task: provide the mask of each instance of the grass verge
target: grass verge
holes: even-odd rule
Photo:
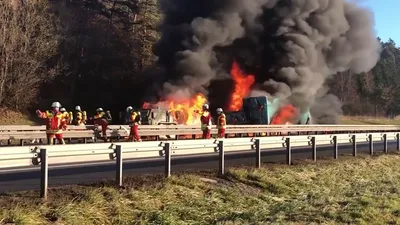
[[[373,117],[363,116],[343,116],[340,120],[340,124],[357,125],[400,125],[400,119],[392,119],[381,117],[376,117],[378,118]]]
[[[396,224],[400,223],[400,155],[385,155],[377,157],[360,157],[356,159],[348,157],[339,161],[320,161],[316,164],[300,163],[294,166],[276,165],[268,165],[262,169],[244,168],[231,168],[224,178],[216,178],[213,172],[176,175],[165,181],[160,175],[125,179],[126,188],[116,188],[106,183],[87,186],[75,186],[51,189],[49,193],[49,200],[43,203],[37,197],[37,192],[29,192],[3,195],[0,199],[0,223],[35,224],[161,224],[256,224],[264,223],[285,224]]]
[[[5,108],[0,108],[0,125],[37,125],[37,122],[32,120],[33,119],[29,116],[23,113],[15,111]]]

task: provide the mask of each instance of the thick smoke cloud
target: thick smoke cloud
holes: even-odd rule
[[[371,12],[352,3],[341,0],[193,0],[160,0],[161,7],[165,15],[164,21],[161,25],[162,37],[155,47],[155,53],[159,58],[159,66],[164,69],[161,79],[161,95],[182,96],[202,92],[209,95],[211,103],[225,101],[231,86],[228,73],[233,60],[237,60],[244,71],[256,75],[256,83],[252,95],[263,93],[269,96],[278,97],[289,102],[302,110],[310,109],[317,123],[335,123],[341,112],[341,105],[337,98],[329,93],[326,83],[336,73],[349,70],[355,73],[368,72],[376,63],[379,56],[380,46],[374,31],[373,17]],[[227,79],[225,83],[218,82],[219,85],[212,85],[216,80]]]

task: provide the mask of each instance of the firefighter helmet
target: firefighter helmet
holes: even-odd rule
[[[133,110],[133,107],[132,106],[128,106],[126,109],[127,112],[129,112]]]
[[[202,108],[206,110],[210,109],[209,108],[209,105],[208,104],[204,104]]]
[[[53,108],[60,108],[61,106],[62,105],[58,102],[53,102],[51,106]]]
[[[65,108],[61,108],[60,111],[61,112],[66,112],[66,109]]]
[[[97,108],[97,110],[95,111],[100,112],[101,112],[105,111],[101,108]]]
[[[79,105],[75,107],[76,112],[77,111],[81,111],[81,107]]]
[[[222,108],[217,108],[216,111],[218,114],[224,113],[223,112]]]

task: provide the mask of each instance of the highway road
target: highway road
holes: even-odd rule
[[[76,184],[85,184],[98,181],[111,180],[115,179],[115,161],[100,162],[82,164],[49,166],[49,187]],[[0,169],[0,193],[15,191],[21,191],[39,189],[40,181],[40,167],[25,167],[27,168],[9,169]],[[215,154],[172,157],[172,173],[179,171],[196,171],[208,169],[218,169],[218,153]],[[124,177],[129,176],[136,176],[146,174],[164,173],[164,158],[161,157],[156,159],[140,160],[124,160]],[[226,153],[225,160],[226,169],[231,166],[250,165],[255,165],[255,156],[254,152],[248,151],[237,153]],[[286,159],[285,150],[281,149],[270,149],[262,152],[262,163],[275,162],[285,162]],[[292,159],[311,159],[312,153],[310,147],[299,147],[292,149]],[[333,156],[333,146],[317,146],[317,157],[328,157]],[[348,145],[339,145],[339,155],[352,154],[352,147],[349,143]],[[362,154],[369,153],[369,144],[367,142],[357,145],[357,150],[358,154]],[[373,144],[375,152],[382,152],[383,148],[383,143],[377,142]],[[396,147],[396,141],[387,143],[389,151],[395,151]]]

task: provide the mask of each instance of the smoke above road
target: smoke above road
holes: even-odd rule
[[[164,17],[160,28],[162,35],[154,50],[158,58],[158,66],[163,69],[158,75],[160,97],[179,99],[201,93],[207,97],[213,107],[227,107],[231,93],[235,89],[230,72],[232,67],[236,62],[244,73],[254,76],[254,82],[248,95],[266,95],[280,98],[303,111],[311,108],[314,123],[336,123],[341,112],[340,100],[329,92],[327,82],[334,74],[349,70],[354,73],[366,72],[373,68],[379,58],[380,46],[375,34],[373,16],[371,12],[355,3],[341,0],[196,0],[159,0]]]

